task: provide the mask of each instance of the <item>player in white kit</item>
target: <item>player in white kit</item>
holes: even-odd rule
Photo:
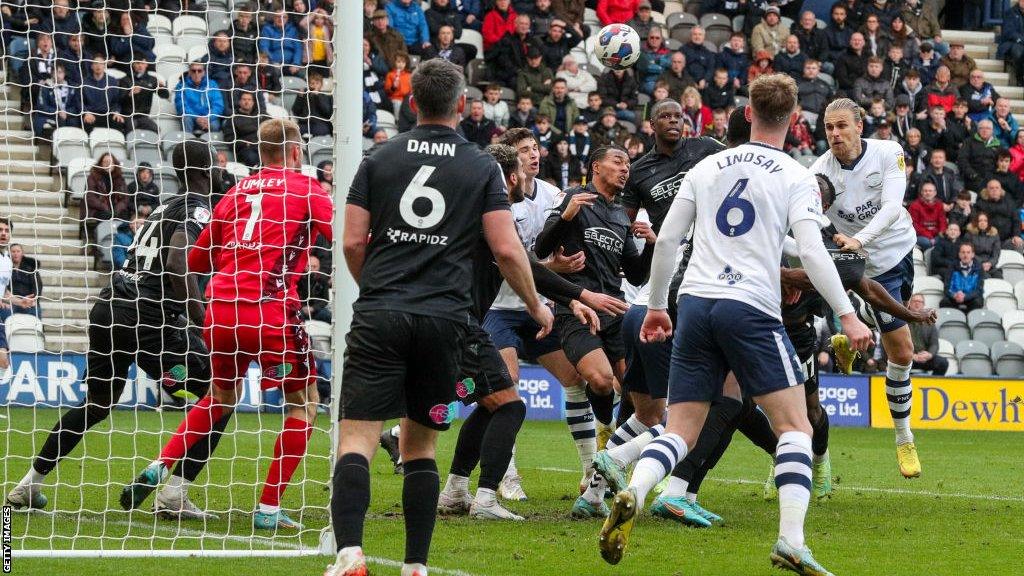
[[[872,333],[857,318],[820,236],[821,202],[815,177],[780,149],[796,107],[796,83],[786,75],[761,76],[750,85],[751,142],[713,155],[701,162],[686,175],[659,234],[652,268],[649,310],[640,334],[643,341],[660,341],[672,334],[672,322],[666,311],[676,249],[693,223],[693,253],[681,286],[669,381],[669,414],[665,433],[648,445],[634,469],[628,488],[615,495],[611,513],[601,530],[599,546],[606,561],[614,564],[620,561],[637,514],[650,490],[674,468],[696,441],[713,398],[721,394],[726,373],[733,370],[743,390],[765,410],[779,439],[776,451],[775,479],[779,490],[780,519],[779,536],[771,552],[772,564],[803,574],[825,575],[830,573],[818,564],[804,543],[803,526],[811,491],[811,426],[807,418],[801,367],[781,321],[781,293],[779,271],[784,236],[792,228],[808,277],[837,314],[855,350],[868,347]]]
[[[845,250],[864,250],[868,256],[864,275],[882,284],[895,300],[905,304],[911,296],[914,272],[912,256],[916,235],[911,218],[902,204],[906,187],[905,157],[902,147],[896,142],[860,138],[863,125],[860,107],[851,100],[842,98],[830,103],[823,116],[830,147],[812,166],[811,172],[825,176],[835,186],[835,200],[825,213],[839,233],[835,237],[836,244]],[[920,477],[921,467],[910,426],[912,389],[910,375],[914,349],[910,330],[905,321],[885,313],[875,312],[875,321],[881,333],[881,343],[888,359],[886,374],[886,393],[895,428],[899,470],[906,479]],[[838,357],[853,358],[845,348],[845,340],[837,334],[833,342]]]

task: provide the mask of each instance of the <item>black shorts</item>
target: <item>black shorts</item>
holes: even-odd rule
[[[458,414],[456,387],[469,324],[448,319],[388,310],[368,310],[354,313],[347,337],[342,379],[340,419],[379,421],[405,417],[435,430],[446,430]]]
[[[622,386],[624,391],[646,393],[653,399],[666,399],[669,377],[669,369],[672,353],[672,341],[644,343],[640,341],[640,329],[647,312],[647,306],[634,305],[624,314],[622,322],[622,332],[626,362],[626,369]]]
[[[793,325],[787,325],[785,328],[800,362],[805,379],[804,383],[806,395],[816,394],[818,389],[817,342],[817,333],[812,323],[806,322]]]
[[[598,349],[603,349],[610,363],[614,364],[625,357],[624,344],[622,338],[621,329],[622,317],[599,314],[601,328],[596,335],[590,333],[590,327],[581,323],[579,319],[572,314],[559,313],[555,316],[554,327],[560,336],[562,348],[568,359],[575,367],[586,354]]]
[[[467,406],[493,393],[513,387],[514,385],[506,365],[487,332],[474,322],[470,327],[466,339],[462,361],[461,379],[456,382],[456,396]]]
[[[89,351],[87,355],[86,384],[90,400],[98,403],[117,402],[124,388],[130,367],[133,363],[161,385],[171,396],[200,398],[207,394],[210,381],[209,353],[198,330],[189,329],[183,318],[168,319],[140,317],[132,307],[112,305],[110,301],[104,300],[94,304],[89,316]]]

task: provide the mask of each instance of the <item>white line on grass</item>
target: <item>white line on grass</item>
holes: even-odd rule
[[[939,497],[973,499],[979,500],[998,501],[1024,502],[1024,497],[978,494],[955,492],[940,492],[894,488],[855,486],[847,485],[838,485],[838,490],[858,492],[869,492],[891,494],[911,495],[927,497]],[[763,485],[764,481],[745,479],[707,478],[711,481],[730,484],[757,485]],[[540,467],[535,469],[545,471],[579,474],[579,470],[554,467]]]

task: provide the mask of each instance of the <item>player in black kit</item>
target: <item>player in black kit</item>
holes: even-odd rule
[[[447,429],[457,413],[456,384],[470,324],[473,254],[482,231],[500,270],[546,335],[552,327],[552,314],[537,296],[527,256],[516,231],[501,171],[494,159],[454,131],[465,105],[463,70],[439,58],[421,64],[412,76],[412,103],[417,112],[417,127],[385,143],[363,160],[352,184],[345,212],[343,247],[347,265],[360,287],[349,332],[342,381],[338,460],[334,470],[331,516],[339,554],[327,575],[366,574],[366,561],[362,549],[363,526],[370,496],[369,461],[376,450],[384,419],[402,417],[400,449],[404,467],[403,504],[407,542],[402,574],[425,574],[440,487],[434,453],[438,431]]]
[[[197,329],[203,325],[204,308],[196,277],[186,271],[186,253],[210,219],[209,195],[220,178],[211,177],[213,158],[208,144],[192,141],[176,146],[171,156],[183,193],[156,208],[136,234],[123,267],[113,272],[109,284],[89,313],[89,348],[85,380],[87,391],[84,403],[66,412],[55,425],[25,478],[7,495],[6,502],[17,507],[43,508],[47,501],[39,489],[43,478],[79,444],[86,430],[105,420],[123,392],[130,367],[133,363],[160,382],[168,393],[179,396],[189,394],[199,397],[206,395],[210,376],[207,350]],[[158,499],[156,510],[162,515],[186,518],[212,517],[194,506],[181,488],[193,480],[205,464],[227,421],[222,421],[208,442],[195,444],[173,473],[172,483],[178,490]]]

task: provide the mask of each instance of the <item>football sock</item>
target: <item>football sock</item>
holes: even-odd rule
[[[591,503],[596,504],[603,502],[605,493],[607,488],[607,484],[603,477],[598,472],[591,475],[587,488],[582,495],[585,500]]]
[[[445,486],[443,490],[445,492],[463,492],[468,493],[469,479],[468,477],[461,476],[454,474],[449,474],[446,480]]]
[[[436,461],[432,459],[424,458],[408,461],[404,465],[404,478],[402,502],[406,533],[405,557],[404,562],[408,564],[426,564],[436,518],[436,510],[440,489]]]
[[[810,436],[802,432],[793,431],[782,434],[779,439],[775,461],[775,482],[778,492],[780,515],[779,533],[794,547],[799,548],[804,547],[804,522],[809,502],[812,484],[812,474],[811,463],[812,445]]]
[[[687,450],[686,444],[679,435],[672,433],[665,433],[654,440],[644,449],[630,479],[629,487],[636,489],[637,501],[637,506],[643,506],[647,495],[653,487],[672,471],[678,461],[686,456]]]
[[[606,448],[610,449],[624,444],[635,438],[647,430],[649,428],[634,414],[619,425],[608,441]]]
[[[743,401],[723,396],[712,403],[703,427],[693,448],[672,472],[673,477],[688,480],[689,490],[694,493],[698,492],[703,479],[709,471],[715,467],[729,445],[743,409]]]
[[[30,466],[29,470],[19,483],[19,485],[23,485],[28,486],[32,489],[41,484],[45,476],[37,471],[33,466]]]
[[[304,420],[298,418],[288,417],[284,422],[282,431],[279,435],[275,444],[274,459],[270,467],[259,504],[274,507],[279,507],[281,496],[287,487],[295,470],[305,455],[307,444],[313,430],[312,425]]]
[[[830,425],[828,415],[824,408],[820,408],[818,412],[819,416],[811,421],[813,431],[812,440],[812,449],[815,461],[820,460],[827,453],[829,444],[829,429]]]
[[[737,427],[750,441],[770,455],[774,455],[778,440],[765,414],[749,399],[744,399],[744,410]]]
[[[684,497],[688,490],[688,481],[677,476],[673,473],[669,478],[668,484],[662,493],[662,497],[675,498]],[[675,469],[679,469],[678,465]]]
[[[183,420],[174,434],[164,447],[159,459],[168,469],[181,459],[189,448],[212,431],[214,423],[221,419],[223,415],[223,406],[219,404],[214,404],[212,396],[208,395],[195,404]]]
[[[524,403],[518,400],[499,406],[492,415],[490,423],[484,434],[480,448],[480,466],[481,470],[478,487],[496,490],[504,475],[518,475],[513,459],[515,441],[526,415],[526,408]]]
[[[73,408],[63,414],[53,428],[33,464],[33,469],[42,476],[46,475],[68,454],[77,446],[86,430],[105,419],[111,410],[85,400],[85,404]]]
[[[900,365],[890,361],[887,365],[886,380],[886,392],[889,408],[895,427],[897,445],[913,442],[914,437],[910,427],[910,419],[912,392],[910,376],[911,365]]]
[[[233,412],[229,412],[218,420],[214,425],[210,434],[198,441],[187,450],[185,456],[176,466],[171,478],[182,478],[188,482],[193,482],[205,466],[220,440]]]
[[[600,395],[587,386],[586,393],[591,405],[596,421],[609,426],[611,425],[613,419],[614,397],[614,393],[610,393],[606,395]],[[599,449],[604,447],[598,447]]]
[[[368,468],[368,462],[364,456],[354,453],[348,453],[342,455],[335,465],[333,477],[333,490],[330,504],[331,520],[338,550],[349,547],[361,547],[362,543],[364,522],[370,499],[370,476]]]
[[[594,414],[583,385],[565,388],[565,407],[566,421],[576,447],[581,465],[584,472],[590,468],[596,451],[596,433],[594,421]]]
[[[639,458],[642,451],[648,444],[663,433],[664,429],[663,425],[657,424],[625,443],[608,449],[608,453],[616,462],[625,467],[631,464]]]
[[[187,491],[188,487],[190,486],[191,482],[183,479],[180,475],[171,475],[164,485],[164,490]]]
[[[396,438],[400,437],[400,433],[401,429],[400,424],[395,424],[390,430],[391,435]]]
[[[465,420],[459,432],[454,454],[450,468],[450,473],[454,475],[469,478],[480,460],[481,448],[484,436],[492,418],[492,413],[479,404]]]
[[[488,506],[493,505],[496,501],[496,494],[495,490],[486,488],[478,488],[478,489],[474,498],[474,503],[483,506]]]

